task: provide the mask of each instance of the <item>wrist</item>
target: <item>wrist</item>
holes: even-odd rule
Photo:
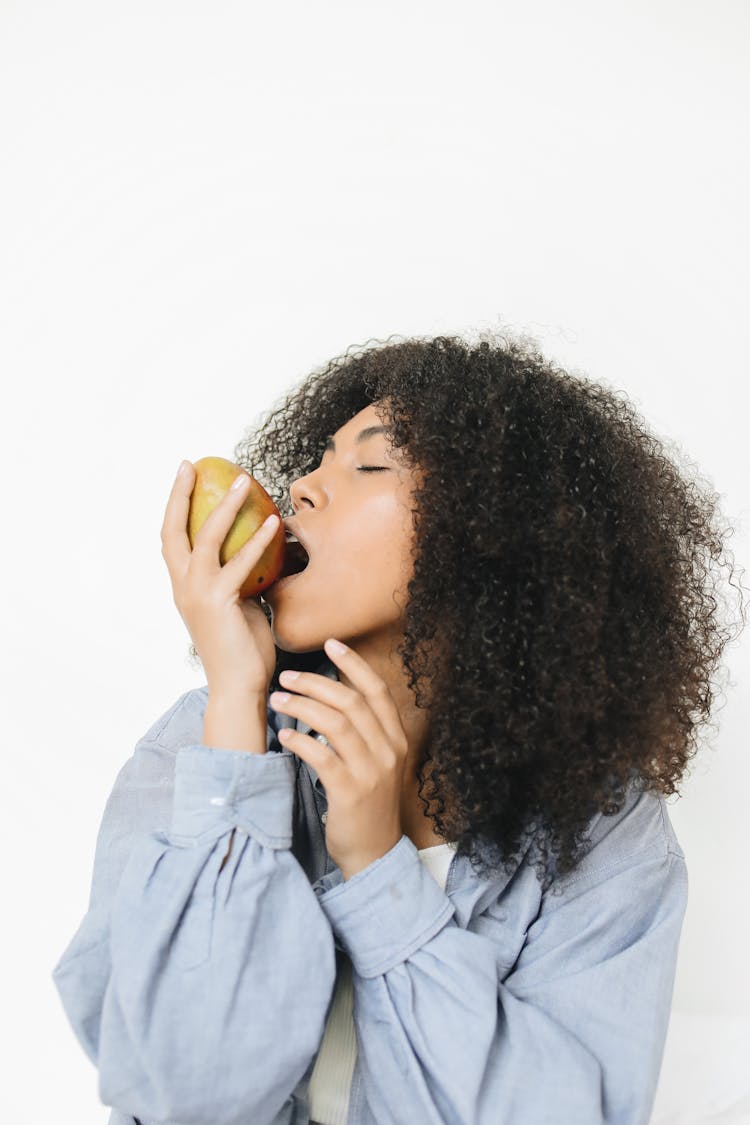
[[[267,699],[265,695],[245,689],[224,687],[212,690],[209,686],[209,694],[203,724],[203,745],[219,748],[258,753],[266,753]]]
[[[217,686],[212,686],[208,683],[208,701],[221,701],[229,703],[242,702],[251,702],[265,709],[268,693],[268,689],[264,692],[249,688],[241,684],[223,683]]]

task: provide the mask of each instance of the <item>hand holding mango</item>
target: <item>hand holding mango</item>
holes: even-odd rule
[[[211,698],[241,698],[256,695],[265,700],[277,657],[272,630],[258,593],[274,582],[285,554],[285,528],[278,521],[278,512],[265,490],[238,466],[219,458],[206,458],[196,463],[184,462],[173,483],[161,527],[162,555],[169,572],[175,604],[201,659]],[[229,487],[236,478],[244,480],[245,489],[233,490]],[[270,514],[277,517],[275,524],[266,525],[263,518]]]
[[[222,566],[233,557],[256,532],[270,514],[279,515],[280,522],[275,535],[239,589],[240,598],[255,597],[274,583],[281,574],[285,555],[285,531],[278,508],[260,483],[237,464],[223,458],[207,456],[194,463],[195,481],[190,499],[187,526],[187,532],[192,550],[199,530],[207,518],[225,496],[233,482],[241,474],[245,474],[250,482],[247,494],[219,551],[219,559]]]

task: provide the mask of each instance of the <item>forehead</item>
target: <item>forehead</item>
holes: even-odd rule
[[[355,446],[356,440],[361,431],[372,426],[388,425],[383,403],[374,403],[369,405],[356,414],[332,436],[338,449],[345,443]],[[375,435],[371,440],[374,444],[380,442],[385,444],[385,454],[391,458],[399,467],[415,478],[421,478],[421,473],[419,467],[408,462],[404,450],[397,450],[391,446],[389,433]]]
[[[370,404],[351,418],[346,424],[341,427],[337,433],[352,440],[363,428],[371,426],[384,424],[384,418],[378,414],[375,404]]]

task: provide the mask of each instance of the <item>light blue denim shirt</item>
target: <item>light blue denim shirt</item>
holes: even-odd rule
[[[89,908],[52,974],[75,1035],[99,1072],[100,1095],[113,1125],[306,1125],[309,1119],[307,1092],[336,984],[337,947],[351,958],[357,1052],[348,1108],[348,1125],[648,1125],[662,1058],[687,892],[686,865],[661,796],[633,791],[619,815],[594,817],[589,828],[593,846],[574,872],[558,881],[563,894],[543,893],[533,868],[522,859],[513,874],[479,879],[468,859],[454,855],[443,891],[407,836],[345,883],[324,847],[325,791],[313,768],[279,744],[276,731],[283,726],[310,727],[268,707],[267,755],[202,746],[202,731],[208,688],[189,690],[144,734],[116,778],[98,833]],[[316,671],[338,678],[328,658]]]

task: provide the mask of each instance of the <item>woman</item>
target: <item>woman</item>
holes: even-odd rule
[[[177,603],[208,683],[183,695],[143,736],[115,782],[99,831],[89,909],[53,975],[78,1039],[99,1070],[100,1093],[115,1122],[238,1125],[302,1123],[500,1125],[646,1123],[652,1106],[666,1034],[687,886],[685,861],[664,805],[683,775],[712,704],[711,677],[729,635],[720,628],[709,572],[724,548],[715,499],[682,476],[630,407],[612,391],[560,371],[525,341],[485,337],[476,346],[456,338],[391,340],[345,354],[311,375],[235,450],[235,460],[264,482],[310,561],[303,571],[242,602],[237,592],[276,531],[267,525],[224,567],[217,555],[244,496],[230,492],[202,527],[191,552],[185,529],[194,473],[177,476],[165,513],[161,540]]]

